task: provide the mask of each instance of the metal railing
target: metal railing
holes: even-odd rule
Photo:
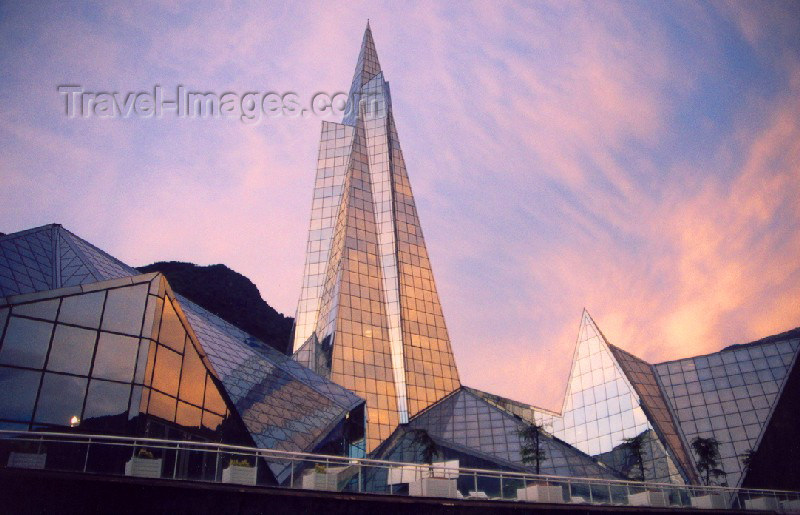
[[[800,513],[800,492],[687,485],[541,475],[519,472],[459,467],[456,462],[435,463],[431,465],[273,450],[217,443],[74,433],[36,432],[0,430],[0,466],[179,480],[186,480],[360,493],[426,496],[505,501],[566,503],[598,505],[770,510]]]

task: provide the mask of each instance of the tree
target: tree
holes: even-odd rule
[[[441,453],[439,447],[425,429],[417,429],[412,430],[414,435],[412,442],[412,444],[420,449],[423,461],[431,467],[431,472],[433,469],[432,464],[435,457],[439,456]]]
[[[703,478],[706,486],[710,485],[712,476],[717,477],[727,475],[724,471],[718,468],[720,456],[718,448],[720,443],[714,438],[707,438],[695,437],[691,444],[693,450],[697,458],[696,462],[698,470]]]
[[[638,465],[641,481],[645,481],[644,454],[644,444],[648,433],[645,431],[634,437],[624,439],[624,443],[620,447],[627,450],[630,457],[634,459],[634,464]]]
[[[746,451],[742,457],[742,462],[743,468],[742,477],[744,478],[750,472],[753,465],[753,461],[756,453],[754,449],[749,449],[751,450]]]
[[[535,471],[538,476],[540,473],[540,463],[546,459],[546,454],[541,444],[541,435],[542,427],[534,423],[532,423],[519,430],[518,434],[522,440],[521,445],[520,452],[523,463],[529,465],[535,465]]]

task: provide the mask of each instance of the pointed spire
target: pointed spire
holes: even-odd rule
[[[352,83],[351,94],[360,88],[376,75],[382,72],[380,65],[368,19],[364,34]]]

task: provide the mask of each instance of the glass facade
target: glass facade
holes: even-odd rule
[[[644,442],[642,456],[646,479],[662,482],[684,482],[676,466],[673,452],[658,438],[653,438],[657,428],[646,415],[641,398],[617,361],[609,345],[587,312],[584,312],[561,416],[543,417],[545,425],[553,434],[584,452],[601,460],[611,467],[628,475],[637,474],[633,462],[639,460],[626,451],[626,441],[641,435]]]
[[[13,395],[0,397],[0,427],[37,430],[48,428],[226,441],[284,450],[363,455],[365,451],[363,399],[315,373],[175,293],[160,274],[142,275],[56,225],[0,237],[0,276],[5,278],[3,293],[9,294],[0,298],[0,388]],[[56,288],[64,277],[80,278],[80,285]],[[276,478],[287,470],[284,463],[269,463]],[[34,284],[38,269],[51,270],[51,275]]]
[[[797,335],[782,340],[746,345],[712,354],[654,365],[676,419],[687,441],[691,442],[696,437],[713,438],[718,441],[722,469],[726,474],[717,480],[732,486],[740,485],[745,467],[745,458],[751,450],[757,449],[787,378],[796,360],[800,339]]]
[[[195,335],[206,351],[211,368],[215,371],[252,438],[259,447],[291,451],[312,451],[360,456],[364,454],[364,400],[342,387],[323,378],[284,355],[182,297],[176,296]],[[271,464],[274,473],[281,479],[285,471],[285,464]]]
[[[696,457],[690,449],[691,442],[696,436],[718,440],[723,474],[716,482],[738,487],[741,482],[746,457],[750,451],[756,451],[800,349],[800,331],[796,330],[746,345],[740,345],[712,354],[652,365],[608,343],[589,315],[584,313],[562,413],[558,414],[529,405],[476,390],[470,390],[491,404],[524,420],[542,425],[546,431],[580,449],[624,475],[638,479],[641,474],[626,440],[641,434],[645,475],[647,480],[696,483],[700,482],[695,465]]]
[[[134,275],[138,272],[74,235],[59,225],[51,225],[7,235],[0,240],[0,297],[30,293]]]
[[[5,321],[0,337],[0,381],[4,387],[21,394],[0,401],[0,418],[7,427],[38,429],[56,426],[116,433],[148,433],[150,422],[156,422],[210,438],[219,433],[222,425],[231,415],[213,378],[202,363],[201,353],[178,322],[180,332],[168,330],[170,317],[175,317],[171,299],[163,293],[158,297],[158,285],[164,278],[150,275],[111,283],[95,291],[60,289],[48,291],[40,300],[13,304],[3,309]],[[178,351],[174,347],[174,341],[178,337],[182,343]]]
[[[670,459],[674,459],[676,464],[680,465],[680,470],[692,481],[697,480],[690,460],[688,448],[684,443],[677,428],[651,365],[613,345],[608,346],[618,364],[633,387],[641,402],[641,406],[654,430],[648,434],[652,441],[651,452],[669,451]],[[666,462],[668,466],[672,463]]]
[[[560,414],[461,386],[394,121],[390,91],[380,67],[370,28],[366,28],[343,123],[323,122],[302,290],[297,310],[292,357],[286,356],[171,290],[161,274],[142,274],[59,226],[50,225],[0,237],[0,429],[89,431],[251,443],[263,448],[361,456],[373,451],[377,457],[418,461],[418,453],[409,448],[408,429],[424,429],[451,455],[472,466],[522,470],[520,431],[532,422],[544,427],[542,474],[590,477],[621,477],[676,483],[700,481],[690,443],[696,437],[717,439],[726,485],[740,485],[747,455],[757,450],[800,351],[800,329],[712,354],[652,365],[610,344],[587,312],[583,314],[562,410]],[[273,478],[283,483],[291,471],[284,462],[268,464]]]
[[[302,292],[297,311],[294,348],[298,360],[367,399],[367,447],[372,450],[400,424],[461,386],[394,123],[388,84],[383,77],[369,26],[365,33],[349,97],[349,109],[342,124],[323,122]]]
[[[504,466],[524,467],[520,453],[520,431],[527,425],[522,420],[491,404],[469,389],[461,388],[413,419],[408,426],[413,429],[424,429],[432,436],[466,453],[492,460]],[[589,456],[547,434],[542,434],[540,442],[546,457],[540,464],[540,472],[544,474],[579,477],[590,477],[613,478],[618,477],[614,472],[602,466]]]

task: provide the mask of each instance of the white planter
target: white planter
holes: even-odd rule
[[[27,453],[19,452],[11,452],[9,455],[7,466],[10,467],[32,469],[44,469],[46,461],[46,454]]]
[[[162,463],[162,459],[154,459],[133,457],[125,463],[125,475],[129,476],[147,478],[161,478]]]
[[[338,474],[335,472],[318,472],[311,470],[305,473],[302,478],[302,489],[329,491],[338,491]]]
[[[749,499],[745,500],[745,508],[747,509],[754,510],[771,511],[775,512],[779,511],[779,504],[778,500],[774,497],[756,497],[758,498]]]
[[[222,470],[222,483],[231,483],[249,485],[256,485],[257,473],[257,468],[248,466],[231,465]]]
[[[719,494],[710,494],[706,495],[691,497],[691,504],[693,508],[708,509],[727,509],[727,504],[724,497]]]
[[[534,502],[553,503],[564,503],[562,486],[532,485],[525,488],[521,488],[517,489],[517,499]]]
[[[800,500],[787,500],[780,502],[780,506],[784,513],[800,513]]]
[[[628,495],[628,504],[632,506],[642,506],[665,507],[670,506],[669,496],[663,492],[657,492],[646,491]]]
[[[455,498],[459,497],[455,479],[440,478],[432,477],[425,477],[411,483],[409,483],[409,495],[413,496]]]

